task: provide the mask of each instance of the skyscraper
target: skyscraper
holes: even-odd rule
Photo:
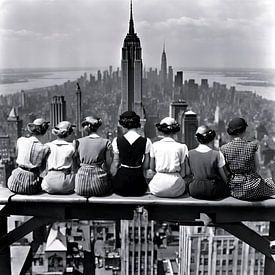
[[[124,220],[121,221],[121,275],[136,274],[144,274],[151,275],[155,274],[154,265],[155,261],[154,244],[154,221],[148,221],[148,214],[147,210],[143,209],[142,207],[138,207],[134,212],[134,217],[132,221]]]
[[[181,132],[180,130],[177,134],[177,140],[180,142],[184,141],[183,140],[183,121],[184,113],[186,112],[188,105],[184,100],[177,100],[179,101],[174,101],[170,103],[169,110],[169,116],[174,118],[181,126]]]
[[[132,0],[130,6],[130,11],[129,30],[124,40],[122,51],[121,67],[122,73],[122,99],[120,109],[120,113],[121,113],[127,110],[135,111],[143,120],[145,117],[144,110],[142,104],[142,55],[142,51],[141,47],[140,40],[135,32],[134,27],[133,15],[132,8]]]
[[[198,127],[198,121],[197,114],[190,110],[184,113],[184,121],[182,129],[184,131],[183,134],[184,138],[183,142],[188,146],[188,149],[194,149],[198,144],[196,139],[195,138],[195,134]]]
[[[64,99],[64,96],[54,96],[52,99],[50,113],[50,120],[52,127],[56,126],[60,121],[66,120],[66,103]]]
[[[160,75],[161,85],[162,89],[165,89],[167,84],[167,61],[165,49],[165,43],[163,46],[163,50],[161,60],[161,70]]]

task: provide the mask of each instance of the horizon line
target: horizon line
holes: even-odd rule
[[[38,67],[0,67],[0,70],[4,71],[5,70],[54,70],[52,69],[59,70],[74,70],[95,69],[109,69],[110,66],[112,66],[114,71],[118,69],[117,68],[121,69],[120,66],[116,66],[109,64],[110,65],[94,66],[64,66],[50,67],[52,66]],[[174,67],[172,66],[173,69],[190,70],[188,69],[195,70],[200,70],[205,69],[214,70],[212,69],[219,70],[230,70],[230,69],[234,70],[238,69],[239,70],[275,70],[275,67],[234,67],[230,66],[226,67],[212,66],[214,67],[206,66],[176,66]],[[151,66],[143,65],[143,69],[147,69],[151,68],[156,69],[160,69],[160,66],[154,66],[156,67]]]

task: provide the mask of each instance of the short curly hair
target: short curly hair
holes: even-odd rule
[[[141,127],[140,118],[141,117],[134,112],[132,111],[127,111],[120,115],[119,122],[119,124],[123,127],[127,129],[137,128]]]

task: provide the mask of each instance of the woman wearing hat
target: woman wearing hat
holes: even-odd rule
[[[112,153],[111,144],[109,140],[101,137],[96,133],[98,129],[102,123],[101,119],[94,116],[88,116],[83,120],[82,125],[85,132],[89,135],[84,137],[77,140],[76,143],[77,152],[80,164],[80,168],[77,172],[75,180],[75,192],[80,195],[87,197],[92,196],[102,196],[111,193],[111,186],[109,180],[109,172],[112,161]]]
[[[174,118],[166,117],[160,123],[156,124],[157,129],[161,134],[163,138],[158,141],[153,143],[153,149],[151,155],[150,168],[154,171],[156,171],[156,173],[149,184],[149,188],[151,193],[156,196],[163,197],[177,197],[181,195],[185,192],[186,188],[186,183],[184,179],[189,173],[187,157],[188,157],[188,149],[186,145],[179,143],[175,141],[175,135],[180,129],[180,125],[176,122]]]
[[[236,198],[246,200],[262,200],[275,194],[275,185],[271,178],[263,179],[257,172],[258,161],[256,153],[259,146],[254,142],[249,142],[245,140],[246,129],[248,125],[244,119],[238,117],[231,120],[228,125],[227,132],[232,137],[232,141],[222,146],[221,150],[224,155],[230,174],[229,184],[231,195]]]
[[[198,147],[194,149],[189,151],[189,161],[190,169],[193,175],[193,179],[189,185],[189,192],[191,196],[200,199],[208,199],[208,200],[221,198],[226,197],[230,195],[229,190],[227,183],[227,178],[224,170],[225,164],[225,160],[223,154],[219,151],[213,149],[213,142],[216,135],[215,131],[209,128],[208,126],[203,125],[197,128],[196,137],[199,143]]]
[[[55,194],[63,194],[72,193],[74,190],[74,174],[72,170],[73,158],[75,150],[73,144],[67,141],[73,132],[73,125],[68,121],[62,121],[52,129],[52,134],[58,137],[54,141],[47,143],[50,149],[50,153],[47,160],[48,173],[44,178],[42,182],[42,189],[48,193]]]
[[[30,135],[27,137],[20,137],[17,141],[17,158],[16,162],[19,166],[12,173],[8,180],[8,188],[12,191],[16,193],[25,194],[33,194],[38,193],[41,189],[41,179],[40,174],[45,168],[46,158],[49,152],[49,147],[41,143],[39,139],[45,134],[49,126],[49,122],[41,118],[39,118],[30,123],[27,125],[27,129]]]
[[[114,158],[112,166],[113,182],[114,193],[124,196],[142,196],[146,192],[148,187],[143,172],[149,168],[150,157],[149,155],[152,144],[150,140],[141,136],[138,132],[138,128],[141,126],[140,122],[140,118],[134,111],[127,111],[120,115],[119,124],[127,131],[125,134],[114,139],[112,145],[114,153]]]

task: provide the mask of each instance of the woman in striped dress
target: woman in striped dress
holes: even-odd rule
[[[256,154],[258,147],[257,142],[248,142],[245,138],[246,129],[248,125],[243,118],[234,118],[229,122],[227,130],[228,134],[232,137],[232,141],[222,146],[221,150],[224,155],[230,174],[229,182],[230,192],[233,197],[244,200],[260,200],[265,199],[275,194],[275,185],[272,178],[263,179],[257,172],[258,165],[257,154]]]
[[[42,179],[39,174],[45,169],[46,165],[46,159],[49,152],[49,147],[41,143],[39,139],[41,137],[45,134],[49,126],[49,122],[48,122],[41,118],[39,118],[30,123],[27,125],[27,129],[30,134],[28,137],[20,137],[17,141],[17,158],[16,162],[18,166],[12,173],[8,180],[8,188],[13,192],[21,194],[35,194],[41,191],[41,183]]]
[[[83,130],[89,135],[75,141],[76,150],[80,164],[80,168],[77,172],[75,179],[75,192],[80,195],[85,197],[96,196],[103,196],[111,193],[111,186],[109,180],[109,174],[110,168],[112,161],[112,152],[111,145],[110,141],[99,136],[97,133],[98,128],[100,127],[102,123],[101,119],[93,116],[86,117],[82,123]]]
[[[73,158],[75,149],[72,143],[68,141],[73,132],[73,128],[76,125],[72,125],[69,121],[60,121],[52,130],[53,135],[58,136],[55,140],[46,144],[50,149],[50,153],[47,162],[48,173],[44,178],[42,182],[42,189],[48,193],[53,194],[66,194],[74,192],[74,181],[75,175],[72,170],[73,162]]]

